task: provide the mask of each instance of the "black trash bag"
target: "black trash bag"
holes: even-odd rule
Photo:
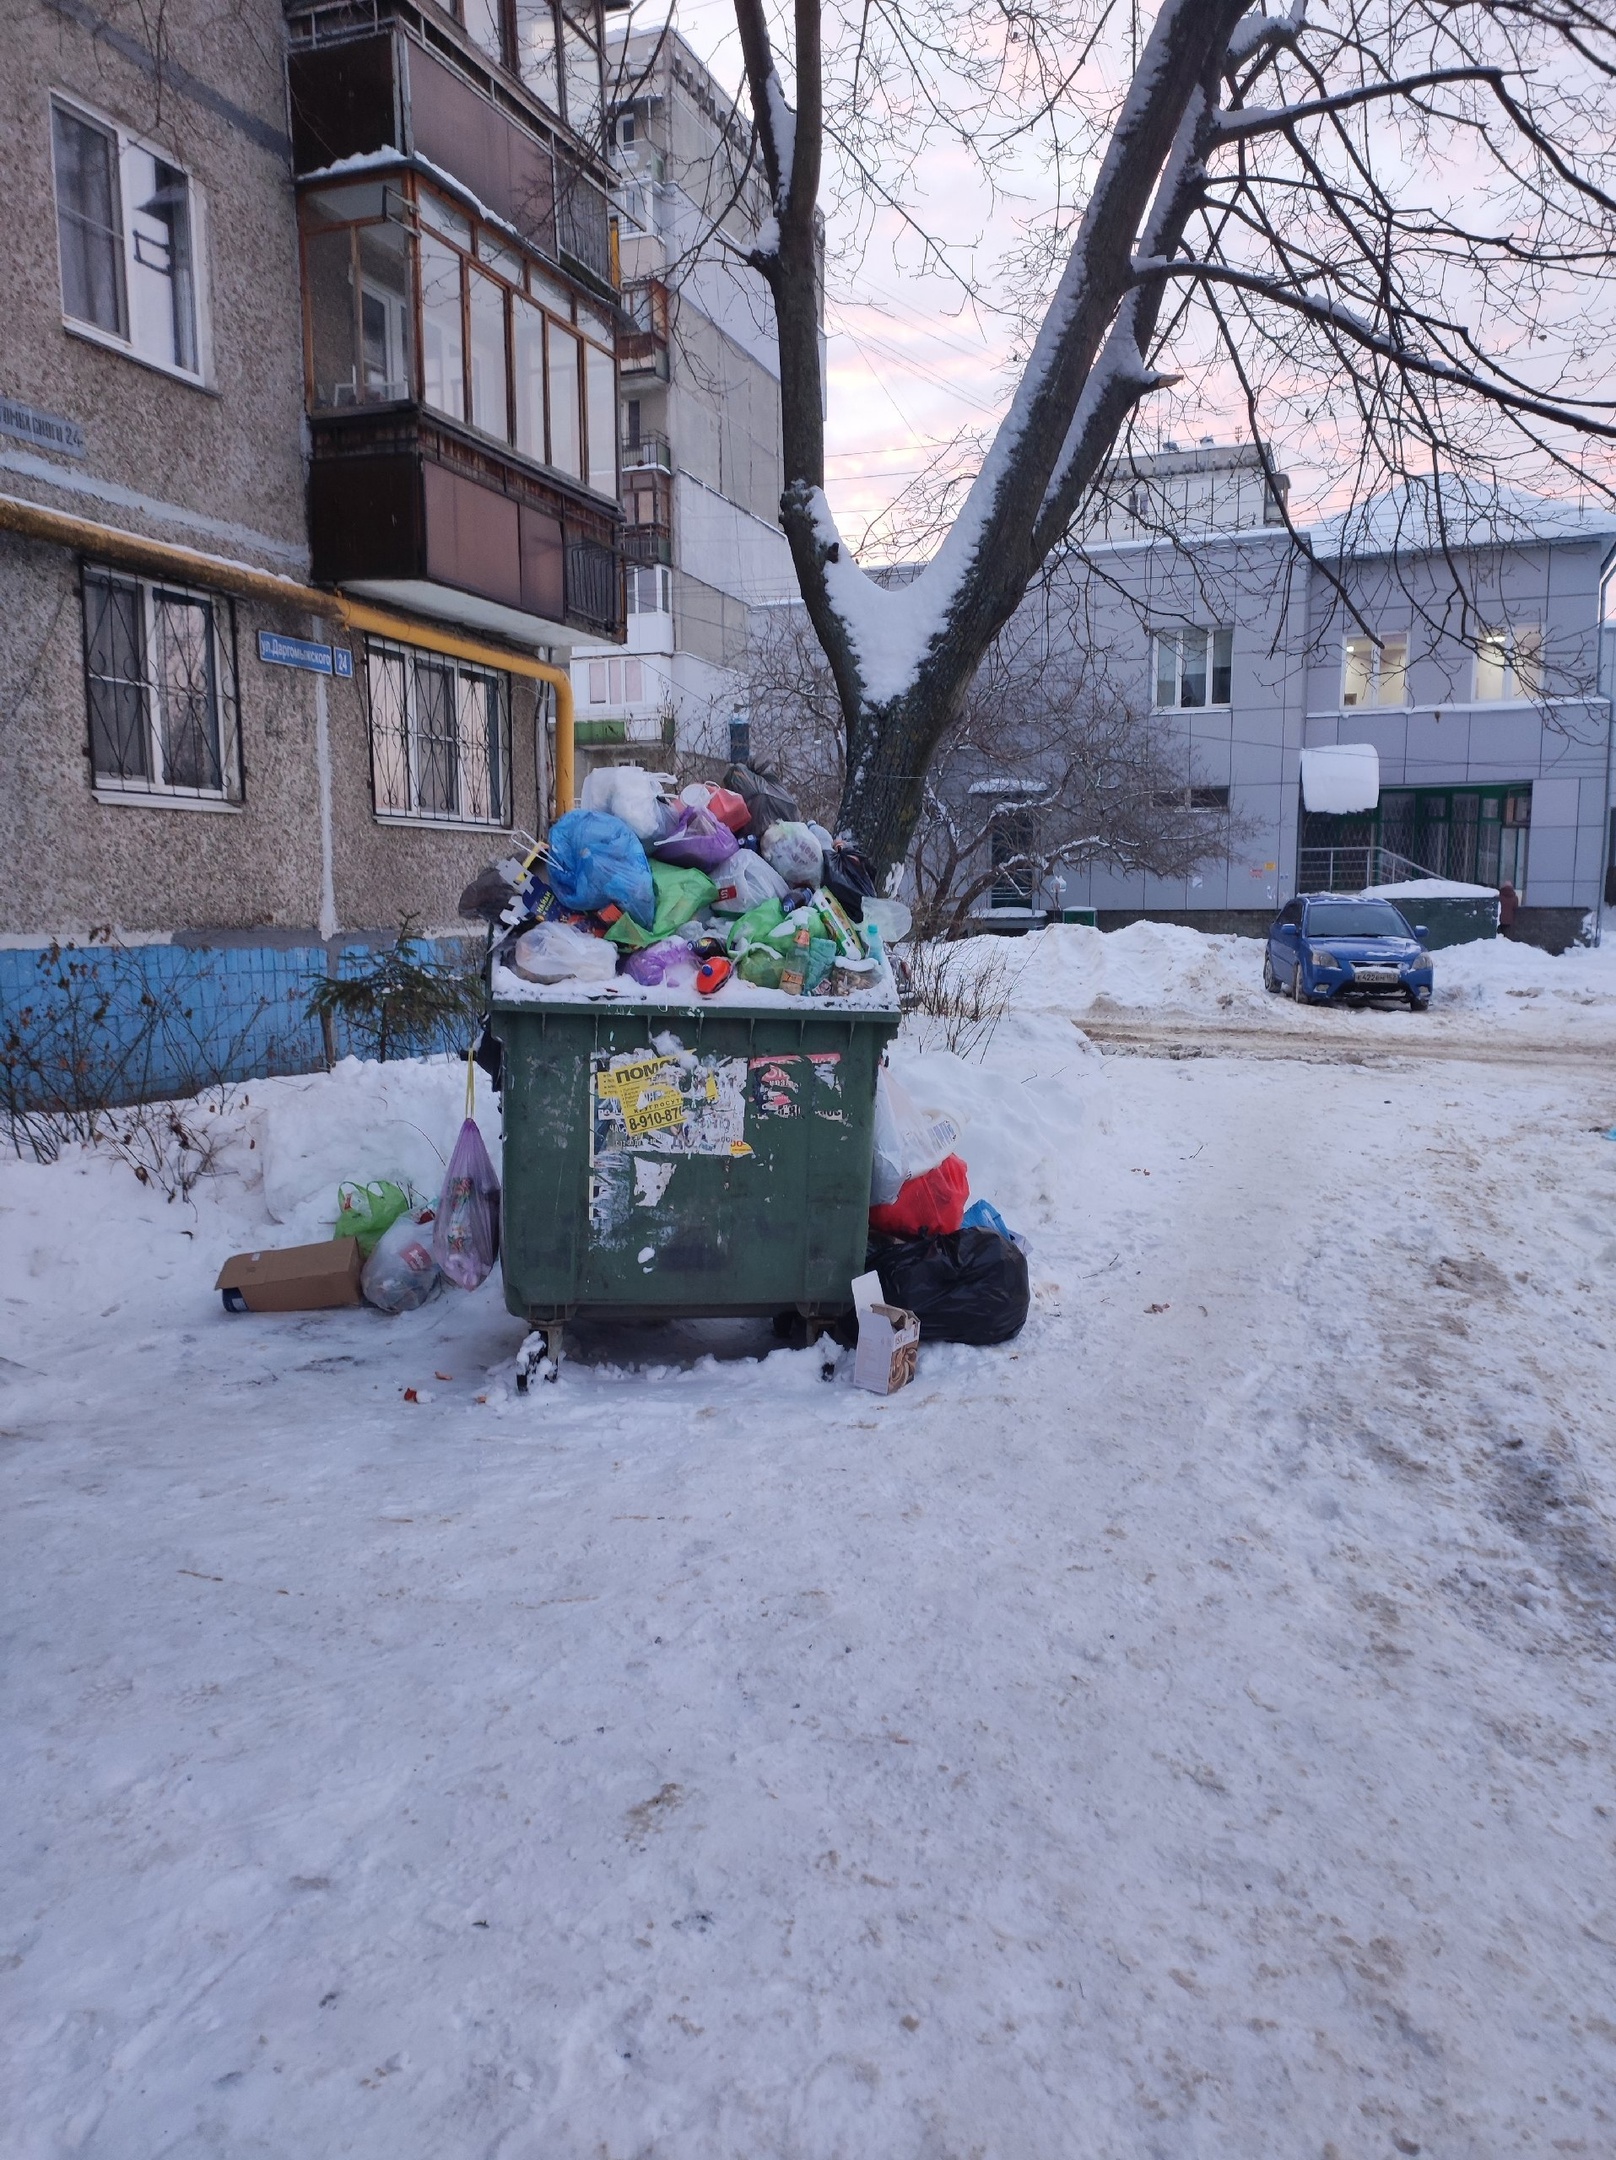
[[[992,1231],[966,1226],[955,1233],[872,1243],[867,1264],[878,1272],[885,1302],[913,1311],[920,1320],[921,1341],[951,1341],[975,1345],[996,1344],[1014,1338],[1025,1324],[1031,1300],[1026,1257],[1016,1245]]]
[[[491,925],[497,923],[511,899],[515,887],[500,864],[488,864],[462,892],[458,908],[461,917],[468,920],[481,920]]]
[[[747,835],[759,842],[769,826],[777,822],[801,822],[801,814],[796,801],[779,783],[745,765],[730,766],[720,785],[739,794],[747,804],[749,815]]]
[[[873,877],[863,856],[849,844],[840,842],[824,853],[824,880],[827,888],[853,922],[862,922],[864,899],[875,897],[876,889]]]

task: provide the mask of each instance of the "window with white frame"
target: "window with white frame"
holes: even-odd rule
[[[197,268],[200,213],[191,180],[181,167],[102,121],[61,100],[51,100],[52,141],[63,313],[69,324],[125,347],[132,355],[172,371],[200,379],[203,363]]]
[[[643,703],[645,698],[644,669],[641,659],[630,657],[592,660],[588,663],[589,705],[596,706]]]
[[[627,614],[671,614],[671,571],[666,565],[654,565],[629,566],[626,571]]]
[[[1158,709],[1200,708],[1208,706],[1229,706],[1232,698],[1232,627],[1211,627],[1158,633],[1155,638],[1155,704]]]
[[[1478,701],[1525,701],[1543,694],[1543,633],[1539,625],[1519,625],[1482,632],[1477,640],[1475,694]]]
[[[85,667],[92,773],[98,795],[186,797],[238,803],[242,796],[233,609],[222,597],[86,564],[82,573]]]
[[[1342,708],[1405,706],[1408,696],[1408,637],[1406,633],[1378,637],[1359,633],[1344,639]]]
[[[376,815],[508,827],[511,822],[509,683],[506,676],[418,648],[370,639],[366,653]]]

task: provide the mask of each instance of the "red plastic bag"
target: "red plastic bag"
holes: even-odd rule
[[[969,1176],[965,1162],[952,1153],[931,1169],[905,1182],[892,1202],[869,1209],[870,1229],[880,1235],[907,1239],[952,1233],[960,1229],[969,1192]]]
[[[488,1275],[498,1254],[500,1185],[474,1118],[466,1117],[449,1162],[433,1229],[432,1254],[446,1278],[468,1291],[477,1288]]]
[[[714,787],[705,805],[709,814],[737,834],[745,831],[750,821],[751,813],[745,798],[737,792],[720,787]]]

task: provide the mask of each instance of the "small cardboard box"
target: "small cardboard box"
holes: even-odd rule
[[[358,1238],[349,1236],[296,1247],[243,1253],[230,1258],[221,1270],[215,1287],[221,1291],[226,1310],[264,1312],[303,1311],[360,1305],[360,1280],[363,1264]]]
[[[858,1323],[853,1375],[854,1384],[877,1394],[890,1395],[915,1377],[920,1329],[918,1317],[911,1311],[881,1302],[879,1274],[873,1270],[855,1279],[851,1285]]]

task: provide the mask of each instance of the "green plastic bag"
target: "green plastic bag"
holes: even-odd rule
[[[358,1237],[362,1254],[368,1259],[382,1236],[411,1206],[410,1195],[391,1180],[368,1183],[344,1182],[339,1188],[337,1221],[333,1231],[334,1238]]]
[[[771,896],[734,920],[729,929],[728,944],[731,953],[744,953],[748,946],[760,943],[782,923],[784,912],[779,898]]]
[[[716,898],[718,889],[714,881],[700,870],[672,865],[653,859],[650,865],[656,900],[655,921],[647,930],[625,914],[607,930],[607,938],[622,950],[633,951],[657,942],[673,934]]]
[[[815,993],[831,971],[839,956],[839,946],[829,939],[812,938],[809,945],[804,985],[805,994]]]
[[[737,972],[740,978],[756,986],[772,989],[779,989],[784,965],[783,957],[767,944],[755,944],[744,954],[737,964]]]

